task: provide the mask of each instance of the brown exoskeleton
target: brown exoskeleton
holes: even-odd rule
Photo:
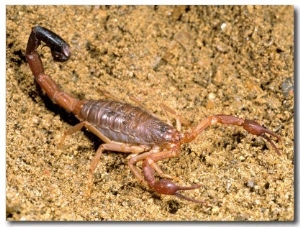
[[[131,170],[140,182],[146,183],[151,189],[160,194],[173,195],[191,201],[199,203],[203,203],[203,201],[190,198],[177,192],[181,190],[191,190],[199,187],[202,185],[196,185],[188,187],[179,186],[167,179],[162,179],[156,180],[155,172],[162,178],[173,178],[169,175],[163,173],[157,162],[161,160],[178,156],[181,151],[181,145],[192,141],[206,128],[217,123],[241,126],[247,131],[253,135],[260,136],[268,141],[280,156],[279,150],[267,135],[268,134],[280,140],[279,136],[252,120],[243,119],[228,115],[220,114],[211,116],[205,119],[189,131],[183,133],[176,129],[172,126],[163,122],[156,117],[150,114],[141,108],[125,103],[115,101],[101,100],[79,100],[67,93],[63,92],[51,77],[45,74],[42,62],[37,50],[38,46],[43,42],[50,48],[54,60],[63,62],[69,59],[70,55],[70,49],[67,43],[57,35],[51,31],[42,27],[38,26],[33,28],[28,41],[26,52],[26,58],[36,81],[47,94],[51,98],[59,105],[68,111],[74,113],[80,122],[64,134],[66,135],[71,134],[85,127],[100,138],[104,142],[98,149],[90,165],[90,175],[91,177],[99,162],[101,154],[104,150],[108,150],[129,153],[135,153],[136,155],[130,157],[128,163]],[[136,163],[142,161],[142,172],[136,167]]]

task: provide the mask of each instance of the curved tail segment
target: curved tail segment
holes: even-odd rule
[[[43,64],[39,55],[37,49],[42,42],[50,48],[52,56],[54,60],[60,62],[65,62],[71,57],[69,45],[60,37],[56,34],[49,30],[40,26],[37,26],[33,28],[28,41],[26,51],[26,58],[32,72],[36,80],[41,87],[47,94],[51,98],[59,105],[68,111],[73,113],[77,115],[80,113],[81,107],[86,101],[79,100],[67,93],[63,92],[52,78],[44,73],[44,69]]]

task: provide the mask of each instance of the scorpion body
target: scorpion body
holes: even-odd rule
[[[203,185],[195,185],[187,187],[177,185],[170,180],[166,179],[156,179],[156,173],[161,178],[165,178],[174,179],[174,177],[164,173],[156,162],[169,158],[178,156],[181,150],[181,145],[192,141],[206,128],[217,123],[241,126],[250,133],[262,137],[267,140],[279,155],[281,154],[273,142],[266,134],[273,136],[279,140],[281,139],[279,136],[252,120],[243,119],[228,115],[220,114],[211,116],[203,120],[195,127],[189,131],[185,132],[180,132],[180,124],[177,124],[177,129],[170,125],[165,123],[141,108],[125,103],[114,101],[100,100],[96,101],[92,100],[79,100],[71,95],[62,91],[52,78],[44,73],[43,65],[40,57],[37,51],[38,46],[43,42],[50,48],[53,59],[57,61],[63,62],[69,59],[70,55],[70,49],[68,44],[60,37],[48,29],[38,26],[33,28],[28,41],[26,51],[26,58],[36,81],[47,94],[51,98],[59,105],[68,111],[74,113],[80,122],[65,132],[62,141],[67,136],[85,127],[101,139],[104,143],[100,145],[91,163],[89,176],[92,185],[92,176],[99,162],[101,155],[104,150],[109,150],[135,154],[129,155],[128,166],[139,181],[149,186],[151,189],[160,194],[173,195],[183,199],[198,203],[207,203],[204,201],[198,200],[182,195],[177,191],[184,190],[190,190],[201,187]],[[142,171],[135,165],[142,160]]]
[[[113,101],[100,100],[98,101],[90,101],[85,104],[80,112],[80,116],[94,126],[101,133],[114,141],[133,144],[156,145],[162,145],[169,142],[174,142],[174,136],[171,135],[178,133],[173,127],[163,122],[142,109],[138,107],[130,105],[130,104]]]

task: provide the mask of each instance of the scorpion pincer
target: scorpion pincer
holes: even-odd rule
[[[70,50],[69,46],[61,37],[49,30],[40,26],[33,27],[28,41],[26,51],[26,58],[32,72],[37,82],[46,93],[53,101],[66,110],[76,115],[80,122],[65,132],[62,141],[65,137],[85,127],[100,138],[104,143],[98,148],[90,166],[90,170],[89,174],[91,182],[93,174],[99,162],[102,151],[107,150],[129,153],[134,153],[128,160],[129,167],[138,180],[146,185],[159,194],[172,195],[197,203],[205,203],[202,201],[187,197],[179,193],[180,190],[190,190],[201,187],[203,185],[195,185],[187,187],[179,186],[171,181],[174,177],[164,173],[156,162],[161,160],[178,156],[181,150],[181,145],[192,141],[204,130],[208,127],[217,123],[231,125],[242,126],[245,130],[254,135],[262,137],[267,140],[280,156],[279,150],[267,135],[268,134],[276,138],[279,142],[281,138],[273,132],[265,128],[255,121],[222,114],[215,115],[208,117],[202,121],[192,129],[184,133],[180,132],[180,124],[175,128],[169,124],[163,122],[156,117],[139,107],[124,103],[115,101],[101,100],[79,100],[71,95],[62,91],[53,79],[44,73],[43,65],[37,49],[42,42],[50,48],[53,59],[57,61],[63,62],[69,59],[70,55]],[[142,160],[142,171],[135,165]]]

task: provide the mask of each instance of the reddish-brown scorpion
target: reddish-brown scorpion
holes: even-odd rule
[[[128,161],[129,167],[139,181],[148,185],[151,189],[159,194],[172,195],[197,203],[204,203],[202,201],[187,197],[179,193],[180,190],[190,190],[201,187],[203,185],[195,185],[187,187],[179,186],[167,179],[162,179],[156,180],[156,174],[161,178],[165,178],[174,179],[174,177],[163,173],[157,162],[161,160],[178,156],[181,150],[181,145],[192,141],[206,128],[217,123],[241,126],[247,131],[253,135],[260,136],[267,140],[280,156],[280,152],[272,141],[266,134],[273,136],[280,141],[280,136],[265,128],[256,122],[252,120],[243,119],[228,115],[220,114],[211,116],[205,119],[192,129],[184,133],[180,132],[180,126],[179,122],[176,129],[169,124],[163,122],[156,117],[139,107],[117,101],[97,100],[79,100],[67,93],[63,92],[52,78],[44,73],[43,65],[37,49],[42,42],[51,49],[51,53],[54,60],[61,62],[67,61],[70,56],[70,49],[68,44],[60,37],[51,31],[40,26],[37,26],[33,28],[28,41],[26,51],[26,58],[36,81],[52,100],[66,110],[73,113],[81,122],[66,131],[63,138],[79,130],[84,127],[99,137],[104,143],[98,148],[90,166],[90,177],[91,183],[93,174],[99,162],[102,152],[106,150],[129,153],[132,153]],[[142,160],[142,171],[135,165]]]

